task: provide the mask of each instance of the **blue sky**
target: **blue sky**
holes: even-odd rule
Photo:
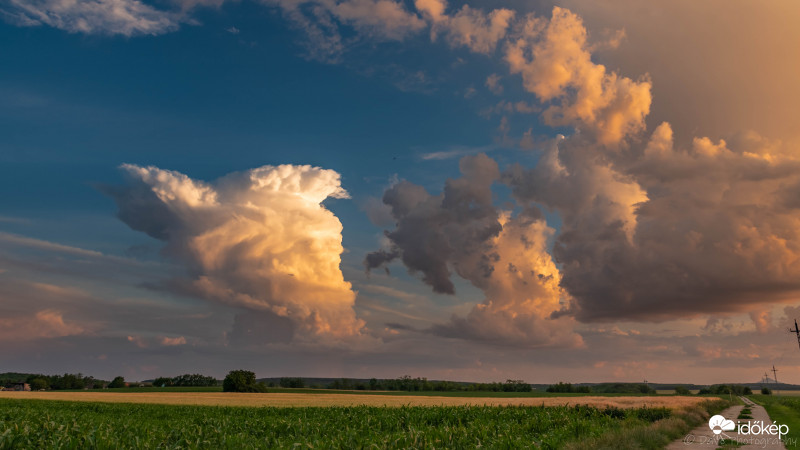
[[[793,41],[788,28],[745,44],[720,45],[708,32],[731,33],[715,20],[715,1],[695,12],[705,21],[684,20],[690,46],[666,26],[685,17],[685,7],[657,1],[649,10],[621,0],[602,7],[583,1],[516,3],[445,4],[437,0],[359,0],[286,2],[155,3],[124,0],[131,17],[96,12],[107,0],[84,1],[66,9],[60,0],[14,1],[0,8],[0,219],[0,306],[8,317],[2,341],[18,343],[18,350],[0,350],[11,371],[81,372],[108,377],[121,373],[134,380],[198,370],[218,376],[244,362],[263,376],[401,376],[479,380],[525,379],[531,382],[633,380],[663,372],[666,381],[722,381],[735,366],[757,380],[765,364],[790,364],[790,350],[774,341],[796,310],[794,207],[790,200],[800,179],[795,160],[798,136],[783,113],[799,89],[775,96],[774,83],[748,75],[747,59],[773,68],[778,85],[800,69],[759,51]],[[246,216],[252,205],[235,204],[242,197],[261,205],[266,227],[238,231],[265,241],[282,233],[310,254],[302,265],[271,246],[253,259],[237,259],[240,240],[221,250],[239,270],[226,272],[207,267],[204,250],[184,252],[232,218]],[[311,208],[241,188],[260,166],[319,167],[306,176],[334,191],[338,182],[351,198],[330,198]],[[283,282],[268,270],[242,275],[242,268],[270,260],[319,273],[332,256],[341,272],[291,283],[288,295],[264,292]],[[177,207],[168,218],[157,189],[181,197],[178,172],[189,177],[198,193],[205,187],[232,204]],[[302,297],[323,284],[345,305],[329,315]],[[747,20],[751,7],[738,3],[733,9],[742,35],[757,36],[763,29]],[[335,331],[304,331],[309,307]],[[342,242],[344,251],[316,255],[321,234]],[[394,255],[365,274],[364,257],[380,249]],[[224,298],[196,284],[205,280],[240,297]],[[798,13],[775,6],[760,12],[775,18]],[[168,25],[124,31],[158,16]],[[274,225],[294,213],[312,220],[294,225]],[[455,285],[455,295],[435,291],[443,276]],[[732,72],[727,64],[735,53],[742,55],[742,74]],[[155,239],[144,230],[165,229],[170,237]],[[385,191],[398,202],[380,206]],[[775,112],[753,118],[746,110]],[[420,198],[419,185],[434,197]]]
[[[380,231],[366,222],[357,205],[366,196],[378,197],[394,175],[440,190],[442,177],[458,175],[456,163],[422,160],[422,154],[465,148],[497,148],[498,116],[488,120],[477,114],[497,101],[481,84],[490,73],[486,58],[427,45],[386,43],[378,48],[353,50],[367,55],[367,62],[352,54],[344,64],[327,64],[304,58],[303,35],[285,24],[276,10],[243,3],[199,14],[200,25],[182,27],[181,31],[160,36],[126,37],[73,34],[46,27],[2,27],[3,54],[8,63],[2,74],[2,187],[16,192],[0,200],[4,214],[17,217],[112,216],[115,205],[95,190],[94,184],[120,182],[120,163],[151,165],[180,171],[200,179],[212,179],[230,172],[270,164],[309,164],[337,170],[356,201],[330,205],[346,223],[345,239],[356,243],[361,235]],[[61,222],[55,230],[43,230],[37,236],[85,243],[86,222],[71,233]],[[105,223],[89,234],[133,238],[122,225],[111,235]],[[478,91],[473,98],[463,98],[470,86]],[[432,68],[425,60],[438,62]]]

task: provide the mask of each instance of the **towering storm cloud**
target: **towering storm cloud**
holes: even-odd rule
[[[386,191],[383,198],[384,203],[390,207],[398,229],[385,233],[391,243],[390,247],[367,255],[365,262],[368,269],[377,268],[397,258],[401,259],[411,272],[421,272],[424,282],[432,287],[434,292],[451,294],[455,292],[451,277],[451,267],[462,277],[480,286],[491,273],[491,238],[497,236],[502,229],[498,213],[492,203],[491,185],[499,176],[498,166],[494,161],[484,155],[463,158],[460,165],[464,177],[453,180],[448,180],[443,193],[437,196],[430,195],[424,188],[403,180]]]
[[[465,317],[453,316],[449,322],[435,325],[429,330],[438,335],[485,341],[499,344],[523,346],[580,345],[580,337],[572,333],[569,318],[551,319],[551,315],[562,309],[562,291],[559,286],[560,274],[547,250],[547,241],[553,233],[537,208],[531,207],[513,217],[509,212],[498,210],[493,204],[492,184],[499,179],[500,173],[496,162],[483,154],[463,158],[460,163],[462,178],[448,180],[441,195],[431,195],[423,188],[403,180],[385,192],[383,200],[390,208],[397,225],[396,231],[386,231],[389,247],[367,254],[365,264],[369,271],[399,258],[411,273],[421,273],[423,281],[438,293],[455,294],[451,270],[485,293],[486,299]]]
[[[505,178],[519,200],[539,202],[558,211],[563,223],[553,253],[563,270],[562,286],[575,298],[573,313],[583,320],[615,320],[621,317],[654,320],[691,316],[695,314],[762,310],[772,303],[795,299],[800,287],[798,185],[800,170],[796,157],[778,144],[750,134],[730,143],[697,137],[689,149],[674,146],[671,126],[664,122],[641,146],[633,146],[625,155],[602,155],[602,148],[575,136],[548,150],[545,161],[559,161],[558,171],[546,163],[529,170],[517,166],[508,171]]]
[[[163,254],[187,267],[188,279],[173,282],[186,292],[247,309],[265,312],[290,319],[296,336],[303,338],[326,337],[344,337],[359,334],[364,324],[355,317],[353,309],[355,294],[344,279],[339,266],[342,251],[342,225],[335,215],[321,204],[327,198],[348,198],[347,192],[340,187],[339,173],[315,167],[287,165],[262,167],[225,176],[211,183],[194,180],[180,173],[157,168],[123,165],[130,182],[125,186],[108,190],[119,206],[119,217],[132,228],[165,242]]]
[[[649,133],[644,126],[651,104],[651,83],[645,74],[637,81],[610,71],[592,60],[592,46],[579,16],[556,7],[550,19],[529,15],[513,23],[503,48],[510,74],[518,74],[523,87],[544,109],[542,120],[551,126],[572,126],[576,132],[545,145],[534,168],[513,164],[496,174],[494,161],[485,156],[463,158],[461,165],[464,178],[448,181],[441,196],[431,196],[420,187],[403,182],[387,190],[382,201],[391,208],[398,228],[385,232],[390,246],[367,256],[365,263],[372,269],[398,258],[437,292],[453,294],[451,271],[484,291],[487,299],[466,316],[433,328],[439,334],[491,341],[520,341],[533,345],[570,341],[569,322],[554,323],[570,317],[583,321],[664,320],[707,314],[747,312],[761,318],[772,303],[794,300],[800,290],[800,163],[791,147],[746,131],[726,141],[697,136],[688,147],[675,144],[671,125],[665,122]],[[514,214],[493,207],[491,184],[507,184],[518,207]],[[560,223],[557,230],[548,227],[538,211],[539,206],[558,213]],[[435,1],[417,3],[432,19],[444,14]],[[555,236],[551,249],[547,244],[549,236]],[[475,165],[488,169],[476,173]]]

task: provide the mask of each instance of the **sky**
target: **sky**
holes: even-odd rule
[[[440,0],[7,0],[0,3],[0,301],[0,372],[81,373],[138,380],[196,372],[221,378],[231,369],[254,370],[258,376],[393,378],[404,375],[464,381],[524,380],[531,383],[625,381],[710,383],[758,381],[775,364],[780,382],[800,383],[800,347],[788,328],[800,314],[800,117],[799,5],[796,1],[667,0],[451,2]]]

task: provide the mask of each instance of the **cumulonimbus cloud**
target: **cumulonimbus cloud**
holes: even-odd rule
[[[442,195],[431,195],[423,188],[403,180],[385,192],[383,200],[390,208],[397,225],[395,230],[386,232],[388,247],[366,255],[365,263],[368,270],[381,267],[399,258],[411,273],[421,273],[423,281],[431,286],[435,292],[454,294],[455,288],[451,278],[453,272],[484,292],[486,298],[465,317],[453,316],[449,322],[434,325],[429,331],[435,334],[507,345],[532,347],[543,346],[573,346],[582,344],[581,338],[572,332],[569,318],[554,319],[550,317],[563,308],[560,274],[547,250],[547,242],[554,232],[546,224],[538,209],[533,208],[513,217],[507,212],[498,210],[493,204],[492,184],[501,178],[497,163],[484,154],[463,157],[460,164],[463,177],[446,181]]]
[[[453,293],[453,272],[486,292],[486,300],[469,314],[434,329],[441,334],[497,341],[500,335],[531,343],[556,342],[561,339],[548,326],[555,318],[572,317],[582,321],[663,320],[713,313],[751,312],[773,303],[794,300],[800,288],[800,160],[793,149],[752,132],[743,133],[728,142],[698,136],[688,147],[675,144],[671,125],[665,122],[648,134],[644,124],[651,105],[651,83],[646,76],[636,81],[613,72],[594,62],[581,18],[565,9],[555,8],[551,18],[529,16],[514,25],[504,49],[511,74],[520,74],[523,87],[546,107],[543,117],[547,124],[572,126],[580,132],[551,141],[534,167],[512,166],[491,177],[466,176],[448,181],[441,196],[431,196],[420,187],[403,182],[387,190],[382,201],[392,208],[397,226],[386,233],[390,246],[368,255],[364,263],[371,269],[397,259],[440,293]],[[495,181],[510,187],[519,212],[507,216],[492,204],[490,185]],[[559,230],[551,230],[534,219],[540,207],[559,213]],[[521,235],[513,242],[533,251],[513,256],[512,246],[502,246],[505,236]],[[438,1],[418,1],[429,6],[429,17],[445,14]],[[538,271],[545,279],[560,280],[551,287],[542,279],[526,279],[522,274]],[[536,260],[538,269],[513,271]],[[545,243],[550,232],[555,239],[551,251]],[[481,167],[491,167],[494,162],[481,156]],[[461,160],[468,168],[477,163],[472,157]]]
[[[800,177],[800,160],[779,146],[752,135],[732,145],[722,141],[715,143],[707,138],[696,138],[690,148],[678,148],[673,141],[671,127],[664,123],[653,132],[649,140],[624,155],[603,155],[601,148],[574,136],[558,145],[549,156],[563,164],[563,171],[551,171],[544,166],[526,170],[517,167],[510,171],[507,180],[519,200],[539,202],[560,212],[562,227],[554,248],[554,256],[562,265],[562,286],[575,298],[575,312],[582,320],[614,320],[621,317],[651,320],[691,316],[702,313],[748,311],[761,305],[795,299],[800,285],[800,236],[797,231],[800,211],[796,202]],[[605,173],[613,180],[604,180],[597,175]]]
[[[340,175],[334,171],[308,166],[285,165],[264,167],[230,174],[210,183],[192,179],[178,172],[126,164],[122,166],[130,181],[125,186],[106,189],[118,205],[120,218],[132,228],[165,242],[162,254],[185,265],[189,278],[178,283],[186,292],[239,307],[286,317],[292,321],[295,335],[302,338],[354,336],[360,334],[364,322],[355,317],[353,309],[355,295],[349,282],[345,281],[339,266],[342,247],[341,222],[321,203],[327,198],[347,198],[348,194],[340,185]]]

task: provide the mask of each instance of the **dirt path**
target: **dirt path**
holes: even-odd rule
[[[785,446],[775,435],[765,434],[743,434],[740,427],[732,431],[723,431],[718,435],[714,434],[707,422],[692,431],[683,438],[668,445],[667,450],[673,450],[697,448],[716,448],[720,438],[729,441],[735,441],[743,445],[739,449],[755,448],[775,450],[779,449],[785,450]],[[739,397],[751,411],[752,419],[737,419],[744,406],[739,405],[728,408],[720,413],[724,418],[741,424],[761,422],[768,426],[773,424],[765,409],[761,406],[744,397]]]
[[[347,406],[367,405],[372,406],[429,406],[486,405],[491,406],[522,405],[526,406],[589,405],[600,407],[613,406],[622,408],[641,407],[662,407],[677,408],[696,404],[705,399],[694,397],[644,397],[640,396],[622,397],[583,396],[577,397],[523,397],[509,398],[410,396],[388,395],[313,394],[303,393],[268,393],[264,394],[151,392],[133,393],[81,392],[10,392],[2,391],[0,398],[58,400],[102,402],[147,403],[189,405],[302,407]]]

